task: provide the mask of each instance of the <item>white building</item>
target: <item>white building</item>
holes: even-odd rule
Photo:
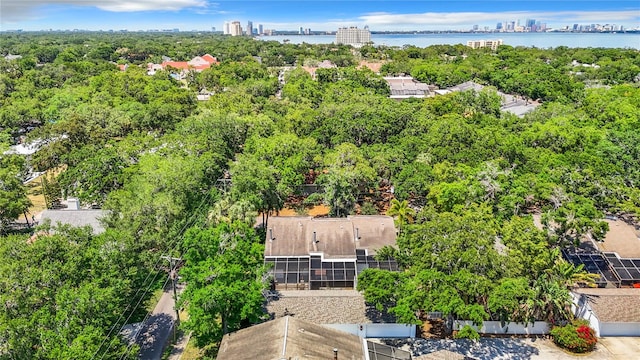
[[[230,33],[228,33],[232,36],[242,36],[243,34],[242,28],[240,22],[238,21],[232,21],[230,27]]]
[[[224,25],[223,30],[223,34],[225,35],[229,35],[230,33],[230,24],[229,22],[225,22]]]
[[[339,28],[336,34],[336,44],[343,44],[350,45],[358,47],[370,42],[371,42],[371,34],[368,28],[360,29],[355,27]]]
[[[498,39],[496,40],[472,40],[467,42],[467,46],[468,46],[474,49],[482,48],[487,47],[494,51],[501,45],[503,45],[503,41],[502,39]]]

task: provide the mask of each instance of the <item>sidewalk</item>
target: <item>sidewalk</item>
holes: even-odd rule
[[[181,357],[191,337],[191,333],[186,333],[181,336],[178,340],[176,344],[174,345],[168,360],[180,360]]]

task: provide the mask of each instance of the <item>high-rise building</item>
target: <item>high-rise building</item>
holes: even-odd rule
[[[496,30],[502,30],[503,26],[503,24],[504,23],[500,22],[496,24]]]
[[[223,30],[223,34],[228,35],[231,33],[230,30],[230,24],[229,22],[225,22],[224,25]]]
[[[249,21],[247,22],[246,35],[251,36],[253,35],[253,25],[252,21]]]
[[[303,30],[304,32],[303,27],[299,27],[299,33],[300,35],[303,34]]]
[[[358,47],[370,42],[371,42],[371,34],[368,28],[360,29],[356,27],[346,27],[344,28],[339,28],[336,34],[336,44],[345,44],[354,46]]]
[[[466,45],[474,49],[482,48],[487,47],[494,51],[501,45],[503,45],[503,40],[501,39],[497,39],[499,40],[476,40],[468,41]]]
[[[230,32],[229,34],[233,36],[239,36],[243,35],[243,33],[241,25],[239,21],[232,21],[230,25]]]
[[[264,34],[264,29],[262,24],[258,24],[258,34],[260,35]]]

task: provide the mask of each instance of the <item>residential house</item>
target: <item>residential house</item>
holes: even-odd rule
[[[501,98],[501,106],[500,110],[512,113],[519,117],[521,117],[538,107],[540,103],[536,101],[528,100],[522,97],[503,93],[499,91],[495,91]],[[436,95],[445,95],[453,92],[473,90],[477,92],[482,91],[486,86],[470,81],[469,81],[444,89],[435,90]]]
[[[225,335],[220,343],[217,356],[217,360],[296,359],[323,360],[330,359],[369,360],[411,360],[411,353],[386,345],[366,340],[358,336],[338,330],[315,324],[289,316],[280,318],[256,325]]]
[[[386,245],[395,245],[396,233],[393,218],[386,216],[350,216],[346,218],[270,217],[266,233],[265,254],[265,263],[271,265],[275,289],[302,289],[306,290],[329,289],[351,289],[355,287],[357,274],[366,268],[373,267],[397,271],[397,264],[393,260],[377,261],[374,257],[376,251]]]
[[[50,221],[51,225],[70,225],[74,227],[80,227],[89,226],[93,229],[93,233],[96,235],[104,232],[104,228],[101,222],[102,218],[108,214],[105,210],[97,209],[81,209],[78,200],[70,197],[67,201],[67,208],[61,209],[51,209],[43,211],[40,216],[40,222]]]
[[[384,77],[384,79],[388,84],[390,88],[390,98],[392,99],[421,98],[429,97],[434,95],[432,91],[436,88],[420,82],[414,79],[410,76],[400,76],[398,77]]]
[[[573,294],[575,315],[590,322],[590,326],[595,330],[597,336],[601,337],[614,336],[629,336],[640,337],[640,289],[632,288],[582,288],[576,290]]]
[[[302,66],[303,69],[309,73],[312,77],[314,80],[316,77],[316,73],[317,69],[321,69],[336,68],[337,66],[330,61],[328,60],[323,60],[323,61],[314,66]]]
[[[636,227],[622,220],[612,218],[603,220],[609,224],[609,230],[605,236],[604,241],[596,241],[590,236],[582,237],[577,246],[570,247],[563,250],[563,255],[566,260],[576,265],[583,265],[586,271],[600,275],[596,283],[599,287],[623,287],[630,286],[640,288],[640,236]]]
[[[220,63],[216,58],[209,54],[206,54],[202,56],[197,56],[188,61],[173,61],[169,58],[163,57],[163,62],[160,64],[155,64],[151,63],[147,64],[147,75],[154,75],[157,71],[170,69],[176,76],[177,79],[184,79],[190,71],[200,72],[209,68],[213,65]]]

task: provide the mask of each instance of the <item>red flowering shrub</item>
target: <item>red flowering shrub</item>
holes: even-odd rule
[[[551,334],[556,344],[572,352],[581,353],[592,351],[597,343],[597,338],[594,331],[585,320],[574,320],[573,322],[564,326],[559,326],[555,327],[551,330]]]

